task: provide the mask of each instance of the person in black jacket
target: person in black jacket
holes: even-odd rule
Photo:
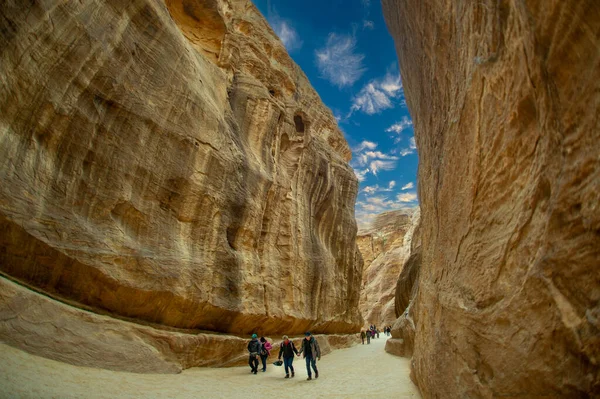
[[[312,380],[311,371],[311,366],[315,373],[315,379],[319,378],[319,374],[316,365],[317,358],[319,361],[321,357],[320,349],[319,345],[316,339],[312,336],[310,332],[305,332],[305,338],[302,342],[302,346],[298,353],[299,356],[303,352],[305,357],[308,377],[307,380]]]
[[[293,366],[294,354],[298,355],[298,351],[295,346],[293,342],[289,340],[288,335],[283,335],[283,341],[280,346],[280,349],[278,357],[280,361],[283,355],[283,360],[285,368],[286,373],[285,378],[290,378],[289,370],[291,373],[292,379],[295,375]]]
[[[249,364],[251,368],[251,373],[257,374],[259,362],[258,357],[261,350],[262,345],[258,339],[257,334],[252,334],[252,340],[248,343],[249,359]]]

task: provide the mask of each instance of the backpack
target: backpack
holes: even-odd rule
[[[268,352],[264,345],[264,344],[261,343],[260,350],[259,352],[261,356],[267,356],[268,354]]]

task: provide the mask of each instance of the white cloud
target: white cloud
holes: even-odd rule
[[[403,157],[414,153],[414,150],[409,148],[404,148],[400,150],[399,154]]]
[[[368,141],[364,140],[366,141],[363,141],[356,147],[351,150],[354,152],[359,152],[365,150],[363,149],[367,149],[374,150],[376,147],[377,149],[377,143],[372,142]]]
[[[370,30],[374,29],[374,22],[370,20],[363,20],[363,29],[370,29]]]
[[[380,192],[391,192],[393,191],[396,184],[396,182],[392,180],[388,184],[387,188],[383,187],[381,187],[377,184],[376,184],[372,186],[367,186],[360,190],[361,193],[369,194],[371,195]],[[358,205],[361,202],[357,202]]]
[[[364,192],[368,194],[373,194],[380,190],[378,185],[373,185],[375,186],[366,186],[363,190],[362,188],[361,192]]]
[[[354,37],[349,35],[340,35],[330,32],[325,47],[315,51],[317,66],[320,72],[321,76],[340,88],[353,85],[363,74],[367,70],[363,66],[364,55],[356,53],[356,41]]]
[[[361,182],[365,180],[366,179],[366,175],[369,171],[368,167],[367,169],[361,170],[353,169],[358,181]]]
[[[269,19],[269,20],[275,32],[281,41],[289,52],[296,50],[302,47],[303,42],[300,38],[297,32],[291,25],[288,21],[282,19],[276,15]]]
[[[368,151],[364,153],[365,156],[369,158],[377,158],[387,160],[396,160],[399,158],[397,157],[392,155],[388,155],[383,153],[379,151]]]
[[[353,160],[351,164],[354,168],[356,174],[360,181],[364,181],[368,172],[376,176],[381,170],[391,170],[395,169],[397,161],[399,157],[374,150],[377,148],[377,143],[371,142],[365,140],[352,149],[353,153]],[[356,172],[357,170],[361,170],[360,174]]]
[[[366,8],[370,7],[370,0],[361,0],[362,3],[364,7],[368,7]]]
[[[385,130],[387,132],[394,132],[397,136],[395,139],[395,143],[397,143],[401,140],[401,136],[402,132],[409,128],[413,125],[413,123],[408,117],[404,116],[401,121],[395,123]]]
[[[375,114],[387,109],[394,107],[394,99],[402,96],[402,84],[399,74],[393,74],[388,72],[383,79],[373,80],[366,84],[353,99],[353,103],[350,111],[350,115],[354,112],[359,110],[369,115]]]
[[[416,149],[416,145],[414,136],[410,138],[409,143],[409,147],[400,149],[399,154],[399,155],[403,157],[411,154],[415,153]]]
[[[370,170],[373,175],[377,175],[378,172],[382,170],[391,170],[395,169],[396,165],[396,161],[377,160],[373,160],[375,161],[370,162],[369,167]]]
[[[409,189],[414,188],[414,186],[413,182],[410,182],[405,185],[401,187],[401,190],[405,190]]]
[[[402,193],[397,195],[397,201],[403,203],[408,203],[415,202],[417,199],[417,194],[414,192],[410,192],[406,193]]]

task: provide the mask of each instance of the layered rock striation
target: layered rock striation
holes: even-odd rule
[[[362,261],[357,249],[354,207],[358,183],[347,162],[352,154],[333,117],[254,5],[246,0],[153,0],[86,2],[45,1],[25,3],[9,0],[0,5],[0,180],[0,271],[4,276],[72,306],[142,324],[181,329],[195,329],[227,333],[295,334],[310,329],[316,333],[344,333],[356,331],[362,323],[358,308]]]
[[[385,212],[377,216],[368,230],[360,231],[357,238],[357,243],[364,261],[363,277],[359,307],[366,325],[374,324],[379,327],[392,324],[398,316],[396,301],[397,280],[403,269],[405,263],[410,255],[413,233],[419,221],[420,212],[417,208]]]
[[[384,13],[397,48],[408,106],[413,117],[420,158],[419,175],[422,250],[417,292],[411,306],[416,317],[412,373],[424,397],[588,397],[600,395],[600,215],[598,211],[600,188],[600,46],[600,5],[592,0],[573,2],[531,0],[520,2],[427,0],[383,1]]]

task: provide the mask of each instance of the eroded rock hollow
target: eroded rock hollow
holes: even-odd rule
[[[333,117],[254,5],[247,0],[154,0],[83,2],[9,0],[1,3],[0,36],[0,268],[4,276],[71,305],[131,321],[158,326],[232,333],[295,334],[310,329],[317,333],[353,333],[362,323],[358,308],[362,260],[357,250],[354,208],[358,182],[347,162],[352,155]]]
[[[599,210],[600,178],[600,4],[596,1],[549,1],[543,0],[458,2],[449,0],[382,0],[388,25],[395,40],[408,105],[413,117],[420,159],[419,184],[422,247],[417,288],[405,321],[414,321],[414,340],[413,375],[424,397],[590,397],[600,395],[600,215]]]

